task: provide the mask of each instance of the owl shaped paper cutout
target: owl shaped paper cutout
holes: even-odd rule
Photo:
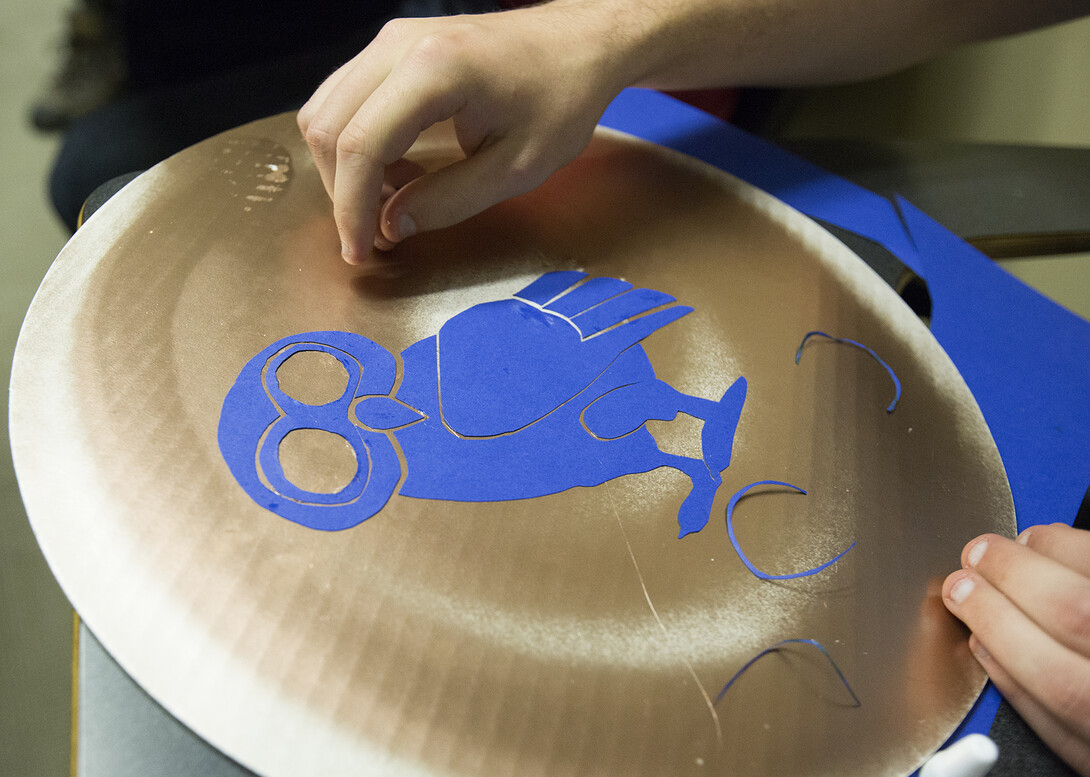
[[[308,332],[280,339],[254,356],[243,368],[223,402],[218,431],[219,446],[232,475],[255,502],[279,516],[317,530],[346,530],[379,513],[396,491],[401,497],[467,502],[533,499],[579,487],[594,487],[622,476],[670,466],[690,478],[691,490],[678,506],[679,537],[704,528],[729,461],[746,394],[746,381],[740,375],[718,401],[683,394],[658,378],[641,341],[692,312],[668,294],[574,271],[548,272],[510,297],[475,305],[445,321],[436,334],[414,343],[401,353],[403,372],[398,386],[397,362],[389,351],[363,335],[339,331]],[[289,434],[308,428],[341,436],[355,456],[356,472],[345,486],[332,493],[309,491],[288,480],[280,461],[280,445]],[[341,397],[315,406],[291,397],[281,388],[277,370],[293,355],[310,351],[328,354],[339,362],[349,377]],[[703,421],[700,458],[662,452],[645,424],[652,420],[672,421],[681,412]]]

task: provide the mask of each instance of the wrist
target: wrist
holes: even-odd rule
[[[656,67],[657,55],[655,14],[646,13],[642,3],[631,0],[554,0],[523,10],[529,22],[540,25],[538,30],[548,30],[558,60],[569,64],[574,75],[594,91],[607,95],[606,102],[626,87],[638,85],[647,80]]]

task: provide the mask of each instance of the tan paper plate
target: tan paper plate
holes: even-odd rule
[[[549,775],[906,775],[941,744],[971,706],[984,681],[938,591],[966,541],[984,531],[1014,532],[1013,505],[1001,462],[980,411],[953,365],[922,324],[860,260],[813,223],[772,198],[700,162],[603,130],[584,155],[538,190],[450,230],[408,241],[392,255],[383,278],[343,264],[329,204],[291,116],[279,116],[207,140],[145,173],[96,213],[59,256],[36,297],[19,340],[11,387],[11,434],[18,477],[33,527],[55,574],[80,615],[125,670],[176,717],[226,754],[263,775]],[[393,496],[377,515],[345,531],[317,531],[283,519],[255,503],[233,479],[216,441],[221,405],[245,363],[282,337],[319,330],[355,331],[397,354],[478,303],[509,297],[545,272],[574,268],[667,293],[694,310],[641,343],[658,378],[686,394],[715,400],[740,375],[749,385],[732,455],[705,529],[678,540],[677,512],[690,480],[667,467],[532,499],[483,503]],[[756,566],[782,574],[814,567],[856,542],[844,559],[814,576],[771,582],[750,574],[729,542],[723,519],[728,498],[749,483],[782,480],[808,490],[756,489],[734,511],[738,542]],[[701,456],[699,422],[650,423],[661,448],[692,458]],[[811,340],[796,365],[796,348],[811,329],[863,342],[890,364],[904,388],[891,414],[892,378],[871,355],[847,345]],[[330,471],[320,445],[281,449],[286,466],[319,479]],[[829,653],[796,641],[754,663],[715,704],[724,683],[762,649],[788,639],[815,640]],[[439,141],[417,152],[427,165],[442,155]]]

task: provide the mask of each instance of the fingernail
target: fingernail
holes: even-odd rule
[[[975,543],[970,549],[967,555],[967,562],[969,567],[975,567],[983,556],[988,546],[988,541],[984,539]]]
[[[1022,531],[1018,536],[1016,540],[1019,544],[1028,545],[1029,536],[1031,530],[1027,528],[1027,529]]]
[[[972,578],[966,577],[956,583],[950,591],[950,599],[955,603],[960,604],[969,596],[975,586]]]
[[[409,214],[403,212],[398,219],[398,232],[397,236],[398,240],[402,240],[411,237],[416,234],[417,228],[415,222]]]
[[[395,248],[396,244],[390,241],[383,235],[381,230],[377,230],[374,239],[374,247],[378,250],[384,252],[388,252]]]

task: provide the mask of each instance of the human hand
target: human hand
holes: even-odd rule
[[[609,65],[604,36],[568,11],[562,2],[496,14],[425,19],[401,19],[388,23],[369,46],[325,81],[299,112],[298,121],[331,199],[345,260],[357,264],[368,256],[372,245],[385,249],[414,234],[455,224],[503,200],[531,190],[582,151],[609,102],[630,81],[619,64]],[[466,158],[429,174],[401,159],[424,129],[450,118]]]
[[[1032,527],[1021,533],[1017,542],[989,533],[971,541],[962,552],[963,568],[947,577],[942,591],[947,608],[971,629],[970,648],[998,688],[1023,718],[1061,758],[1084,776],[1090,776],[1090,533],[1061,524]]]

